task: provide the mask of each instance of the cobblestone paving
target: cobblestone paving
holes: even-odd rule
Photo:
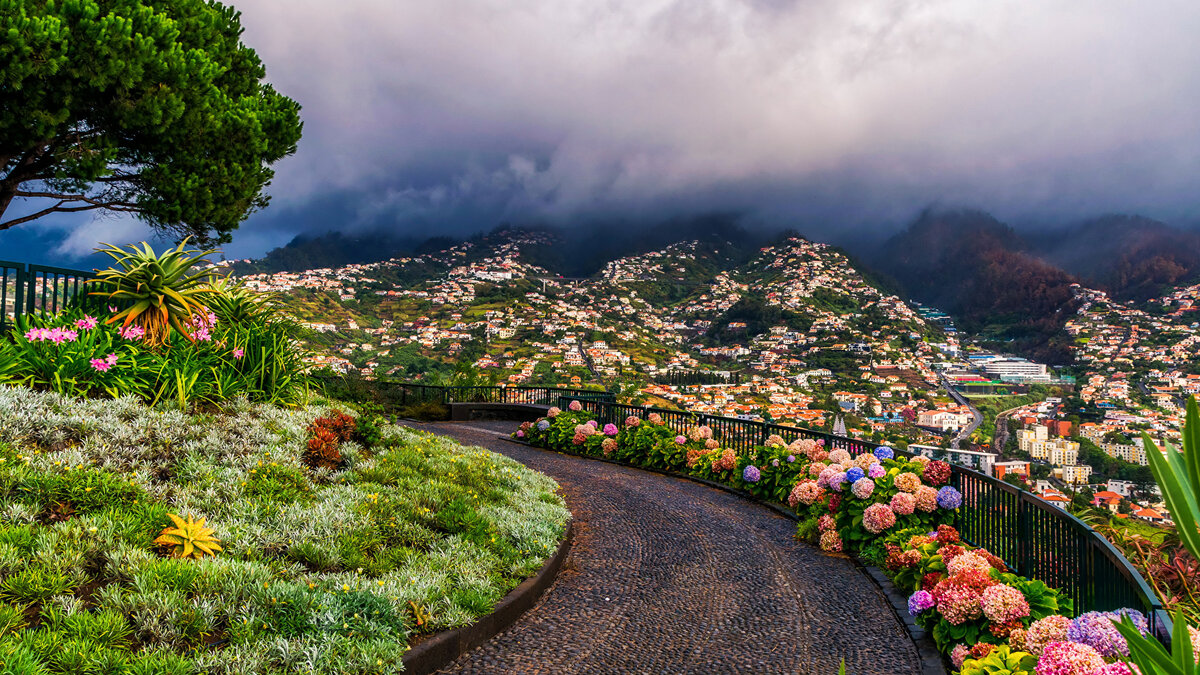
[[[472,422],[465,424],[426,424],[419,427],[502,453],[557,479],[575,519],[576,542],[557,581],[538,604],[509,629],[444,670],[442,674],[511,673],[793,673],[833,675],[844,657],[849,675],[921,673],[918,652],[877,586],[848,559],[828,556],[811,546],[795,542],[793,522],[739,497],[689,481],[530,448],[497,439],[497,434],[512,431],[509,423]]]

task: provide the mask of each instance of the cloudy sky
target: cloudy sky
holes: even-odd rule
[[[881,227],[900,228],[928,203],[979,207],[1017,224],[1065,223],[1113,211],[1140,213],[1186,226],[1200,220],[1200,2],[1167,0],[1144,3],[1103,0],[358,0],[239,0],[247,42],[263,57],[271,82],[304,105],[305,134],[298,154],[278,164],[271,209],[252,217],[235,236],[230,255],[256,255],[302,231],[382,228],[431,234],[486,230],[502,221],[570,224],[603,218],[653,219],[719,210],[744,212],[751,220],[837,237]],[[87,252],[97,239],[140,237],[139,225],[112,218],[31,225],[22,236],[53,240],[60,255]]]

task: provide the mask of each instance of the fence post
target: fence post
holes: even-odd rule
[[[16,273],[14,314],[13,321],[16,326],[19,322],[20,318],[24,312],[25,305],[24,305],[26,277],[25,264],[19,264],[16,268]]]
[[[1018,492],[1016,503],[1018,533],[1017,531],[1017,557],[1018,573],[1027,575],[1030,564],[1030,542],[1029,537],[1033,535],[1030,531],[1030,512],[1022,495]]]

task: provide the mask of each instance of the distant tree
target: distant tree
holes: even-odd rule
[[[1008,472],[1002,477],[1003,482],[1007,483],[1016,487],[1024,489],[1026,487],[1026,483],[1019,474]]]
[[[75,0],[56,3],[0,0],[0,89],[5,97],[0,119],[0,231],[52,214],[102,210],[133,213],[153,227],[202,242],[226,242],[243,219],[268,203],[263,190],[274,174],[269,165],[294,152],[301,133],[298,104],[263,82],[265,70],[256,53],[241,42],[240,14],[232,8],[206,0]],[[18,198],[46,206],[4,221],[2,216]]]

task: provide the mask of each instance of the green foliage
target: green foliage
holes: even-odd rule
[[[960,671],[960,675],[1032,675],[1036,666],[1037,658],[1028,652],[1014,651],[1004,644],[995,648],[985,657],[981,659],[966,659]]]
[[[133,400],[79,400],[17,388],[0,388],[0,436],[22,439],[19,450],[0,444],[0,449],[0,623],[0,672],[193,674],[199,672],[285,672],[273,665],[302,644],[306,672],[334,674],[396,672],[411,635],[464,625],[489,612],[503,596],[544,563],[560,540],[569,516],[551,480],[503,457],[373,420],[366,424],[383,439],[368,453],[352,452],[346,466],[336,473],[306,470],[300,461],[310,425],[319,417],[341,420],[322,407],[292,411],[240,401],[199,415],[144,406]],[[223,553],[198,560],[167,557],[154,541],[169,517],[163,495],[179,510],[220,524]],[[354,446],[355,425],[339,423],[332,426],[347,450]],[[168,528],[176,538],[191,525],[185,520]],[[187,553],[182,541],[171,541],[180,555]]]
[[[167,402],[183,408],[193,403],[219,403],[241,396],[285,406],[298,405],[308,394],[305,357],[293,342],[294,326],[273,314],[264,314],[239,322],[205,321],[205,329],[193,340],[174,330],[161,348],[155,348],[135,337],[123,338],[119,328],[76,308],[47,318],[24,316],[9,340],[0,340],[0,364],[9,364],[6,378],[37,388],[75,396],[101,396],[118,397],[131,394],[152,403]],[[47,333],[58,329],[59,340],[47,339]]]
[[[256,53],[241,42],[240,15],[234,8],[201,0],[143,0],[115,3],[81,0],[54,3],[1,0],[0,32],[6,36],[0,59],[0,80],[9,96],[0,118],[0,157],[4,178],[0,183],[0,214],[19,190],[58,201],[54,205],[28,216],[0,223],[0,229],[57,211],[103,208],[134,213],[154,227],[207,240],[229,241],[229,234],[249,214],[267,204],[263,189],[274,175],[268,165],[294,152],[301,132],[298,105],[263,82],[265,71]]]

